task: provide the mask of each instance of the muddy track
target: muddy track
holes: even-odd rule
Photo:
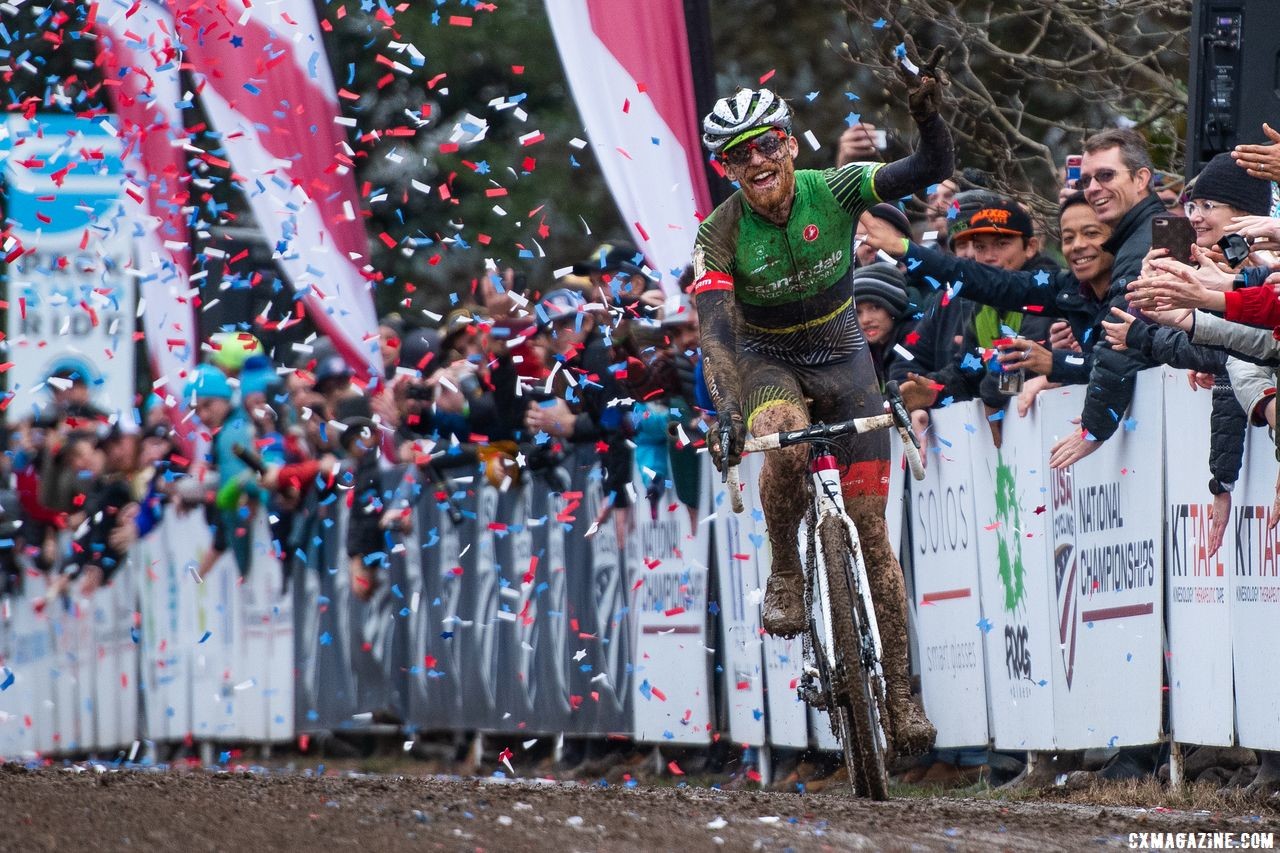
[[[1,850],[234,850],[257,853],[273,850],[503,850],[530,851],[735,850],[1078,850],[1084,848],[1127,848],[1129,832],[1195,830],[1248,832],[1276,828],[1274,819],[1078,805],[937,798],[896,800],[875,805],[837,795],[728,792],[702,788],[627,787],[400,776],[310,776],[302,773],[166,772],[47,769],[31,771],[9,766],[0,771]]]

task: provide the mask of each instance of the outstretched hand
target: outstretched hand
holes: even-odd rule
[[[943,88],[950,83],[944,68],[940,67],[946,55],[945,47],[939,45],[934,48],[927,59],[922,59],[911,36],[905,35],[903,45],[906,55],[897,57],[897,74],[907,88],[909,110],[916,121],[921,122],[939,112],[943,99]],[[915,73],[910,69],[915,66]]]

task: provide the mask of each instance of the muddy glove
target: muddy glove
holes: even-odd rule
[[[927,60],[922,60],[910,35],[904,37],[905,54],[897,57],[897,74],[907,88],[909,110],[914,120],[919,124],[939,113],[943,99],[943,88],[949,83],[945,70],[939,66],[945,57],[945,49],[940,45],[934,48]],[[908,63],[917,67],[918,71],[914,74],[909,70]]]
[[[713,463],[723,476],[727,473],[728,469],[739,464],[745,444],[746,430],[741,412],[735,408],[720,410],[716,427],[711,434],[711,450]]]

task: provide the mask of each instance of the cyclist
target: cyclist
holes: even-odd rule
[[[881,201],[901,198],[951,177],[954,145],[939,112],[942,84],[934,58],[908,80],[910,110],[922,136],[917,152],[890,164],[852,162],[836,170],[795,170],[798,142],[791,133],[792,115],[787,103],[770,90],[742,90],[717,102],[703,122],[703,141],[740,188],[701,224],[694,248],[695,284],[706,380],[721,428],[712,431],[711,451],[718,467],[722,464],[719,432],[728,429],[727,463],[738,463],[748,428],[755,435],[802,428],[813,419],[830,422],[883,413],[883,403],[868,346],[857,323],[851,276],[851,241],[860,214]],[[889,475],[888,432],[879,431],[851,439],[842,455],[849,463],[842,473],[844,503],[858,530],[870,577],[882,643],[892,743],[901,754],[916,754],[930,749],[936,730],[910,699],[904,581],[884,521]],[[805,476],[806,450],[797,448],[767,454],[759,486],[772,553],[772,570],[764,597],[763,622],[770,634],[792,637],[806,629],[807,617],[797,531],[807,506],[805,491],[795,486]]]

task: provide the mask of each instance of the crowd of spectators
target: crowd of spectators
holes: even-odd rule
[[[686,291],[691,274],[666,289],[635,245],[606,243],[557,281],[530,282],[513,269],[486,268],[470,283],[458,307],[436,321],[390,315],[379,326],[382,376],[359,375],[323,337],[281,353],[265,347],[254,328],[227,329],[205,342],[203,363],[180,390],[187,416],[175,431],[163,400],[151,395],[130,419],[97,408],[82,371],[69,367],[48,378],[49,401],[32,417],[9,420],[5,464],[13,488],[0,499],[0,568],[10,589],[30,570],[51,575],[50,593],[91,594],[121,566],[132,542],[153,527],[169,502],[207,514],[215,545],[197,569],[206,573],[227,549],[247,566],[248,530],[254,513],[268,513],[277,551],[288,553],[292,517],[309,493],[346,495],[352,509],[346,547],[354,593],[367,598],[378,585],[388,530],[402,523],[407,511],[384,486],[383,470],[396,464],[417,467],[436,480],[466,466],[504,490],[576,447],[590,447],[598,459],[607,504],[599,517],[625,538],[633,512],[657,501],[669,481],[692,513],[700,489],[698,455],[710,423],[699,367],[698,318]],[[906,204],[879,204],[861,218],[851,249],[858,317],[882,380],[898,379],[918,430],[927,442],[930,410],[962,400],[981,399],[997,443],[1003,416],[1026,416],[1037,393],[1066,383],[1088,386],[1080,430],[1052,448],[1051,465],[1068,467],[1109,438],[1125,416],[1138,370],[1162,363],[1189,370],[1193,381],[1213,391],[1211,478],[1215,549],[1222,543],[1248,423],[1274,428],[1280,271],[1280,146],[1244,146],[1215,158],[1188,181],[1157,173],[1140,134],[1109,129],[1086,140],[1079,176],[1064,180],[1056,222],[1035,222],[1026,200],[999,194],[970,169]],[[1188,216],[1195,244],[1181,260],[1152,247],[1152,220],[1159,215]],[[873,127],[859,124],[843,134],[835,164],[880,159]],[[646,495],[631,486],[637,470]]]

